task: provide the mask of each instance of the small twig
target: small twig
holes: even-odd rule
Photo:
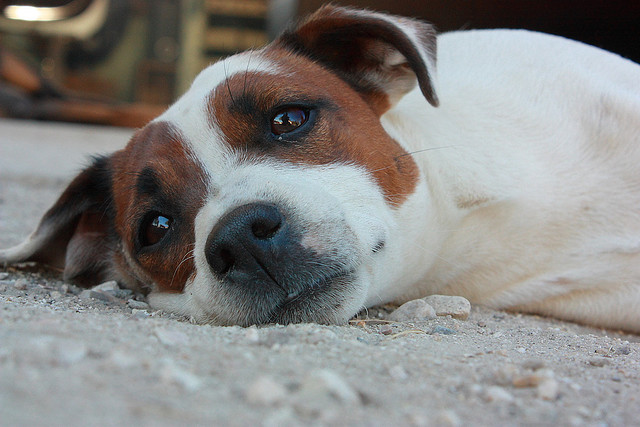
[[[411,334],[427,334],[427,332],[422,330],[414,329],[412,330],[408,330],[397,333],[389,336],[390,339],[394,339],[397,338]]]

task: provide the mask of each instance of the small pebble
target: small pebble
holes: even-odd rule
[[[615,354],[620,355],[629,355],[631,352],[630,346],[628,345],[622,345],[624,346],[617,347],[615,351]]]
[[[393,329],[391,325],[387,324],[384,324],[379,327],[379,332],[384,335],[389,335],[393,333]]]
[[[92,290],[97,291],[103,292],[112,291],[114,292],[121,289],[116,281],[108,281],[93,287]]]
[[[92,299],[99,300],[106,302],[120,302],[120,300],[113,296],[105,292],[99,291],[92,289],[88,289],[81,292],[79,296],[80,299],[87,301]]]
[[[544,379],[538,375],[525,375],[523,376],[518,376],[514,378],[512,382],[514,387],[519,388],[537,387]]]
[[[267,406],[272,406],[284,402],[288,394],[286,387],[279,383],[274,379],[267,375],[263,375],[251,384],[246,391],[246,398],[249,403]]]
[[[522,388],[523,387],[534,387],[538,386],[543,382],[548,379],[554,379],[554,372],[550,369],[538,369],[534,374],[526,375],[514,376],[512,383],[514,387]]]
[[[119,289],[115,291],[109,291],[107,292],[111,294],[117,298],[121,299],[126,300],[130,299],[134,292],[129,289]]]
[[[536,390],[538,397],[544,400],[556,400],[558,396],[558,392],[559,386],[558,382],[553,378],[546,378],[537,386]]]
[[[490,386],[485,390],[484,397],[485,401],[490,402],[512,402],[514,399],[513,395],[503,388],[498,386]]]
[[[14,286],[15,289],[20,290],[26,290],[28,286],[28,282],[26,279],[22,278],[21,278],[17,280],[16,281],[13,286]]]
[[[88,290],[84,290],[79,294],[79,298],[82,300],[86,301],[91,299],[92,297],[92,293],[93,291],[86,289]]]
[[[596,367],[602,367],[611,363],[611,360],[607,358],[603,357],[594,357],[596,358],[592,358],[588,361],[589,365]]]
[[[260,335],[257,329],[257,327],[253,326],[248,328],[245,331],[245,337],[249,342],[254,343],[258,343],[260,339]]]
[[[452,335],[457,333],[456,331],[450,328],[445,327],[443,326],[437,325],[431,330],[431,334]]]
[[[389,320],[399,322],[418,321],[428,319],[432,319],[436,317],[436,313],[433,307],[432,307],[422,299],[416,299],[408,302],[402,305],[389,315]]]
[[[136,309],[132,309],[132,317],[137,319],[141,319],[149,317],[151,315],[148,311],[144,310]]]
[[[61,287],[61,292],[66,294],[71,292],[70,286],[68,284],[64,283]]]
[[[469,317],[471,306],[468,300],[462,297],[458,296],[433,295],[423,298],[424,301],[435,309],[437,316],[445,316],[449,315],[456,319],[465,320]]]
[[[523,368],[528,369],[534,371],[541,369],[545,367],[545,361],[540,359],[532,359],[525,361],[522,365]]]
[[[127,304],[131,309],[146,310],[150,309],[150,307],[148,303],[142,301],[138,301],[133,299],[128,299]]]
[[[510,363],[505,363],[498,367],[493,373],[492,377],[492,381],[496,384],[505,386],[508,385],[512,385],[512,384],[518,373],[518,370],[516,366]]]
[[[5,272],[0,272],[0,280],[4,280],[8,278],[9,277],[9,273]]]
[[[52,291],[50,294],[51,298],[55,300],[58,300],[62,298],[62,293],[61,293],[58,291]]]

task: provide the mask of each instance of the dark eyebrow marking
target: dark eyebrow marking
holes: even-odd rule
[[[145,167],[138,175],[135,187],[138,195],[147,195],[152,196],[156,195],[160,192],[161,186],[156,174],[154,170],[150,167]]]

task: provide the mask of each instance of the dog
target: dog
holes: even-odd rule
[[[63,269],[65,280],[88,286],[112,279],[127,287],[146,290],[151,307],[219,325],[302,322],[343,323],[365,307],[437,294],[459,295],[488,307],[532,313],[598,326],[640,333],[640,66],[611,53],[560,37],[519,30],[462,31],[438,35],[427,22],[375,12],[327,5],[264,48],[234,55],[203,70],[188,91],[165,112],[136,133],[124,149],[96,159],[72,181],[24,243],[0,252],[0,263],[35,261]]]

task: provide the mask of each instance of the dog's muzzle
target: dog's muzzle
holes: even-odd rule
[[[260,295],[282,304],[297,297],[305,291],[317,289],[334,275],[317,266],[327,265],[327,260],[321,260],[322,256],[301,246],[299,233],[278,207],[271,204],[261,203],[250,203],[236,208],[224,215],[213,228],[206,243],[206,258],[214,276],[226,286],[237,287],[236,291],[249,295]]]

